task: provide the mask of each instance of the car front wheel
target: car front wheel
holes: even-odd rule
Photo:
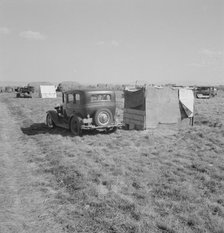
[[[46,117],[46,123],[49,128],[53,128],[55,126],[53,121],[49,113],[48,113]]]
[[[80,136],[82,135],[81,122],[81,118],[77,117],[72,117],[70,124],[70,129],[71,133],[75,136]]]

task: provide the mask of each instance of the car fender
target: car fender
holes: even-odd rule
[[[57,125],[57,124],[59,121],[57,112],[54,110],[49,110],[51,111],[47,111],[47,115],[48,113],[50,115],[53,122]]]
[[[71,121],[73,117],[76,117],[81,123],[82,121],[82,117],[78,114],[74,114],[70,116],[69,122],[69,126],[70,128]]]

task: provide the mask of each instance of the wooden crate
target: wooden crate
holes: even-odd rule
[[[145,111],[142,110],[130,109],[125,108],[123,117],[124,123],[126,128],[129,129],[144,130],[146,128],[145,125],[145,115],[146,117]]]

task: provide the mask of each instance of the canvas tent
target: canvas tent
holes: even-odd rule
[[[54,85],[40,85],[40,94],[39,92],[40,98],[55,98],[57,97],[56,93],[56,89]]]
[[[14,92],[14,87],[8,86],[5,87],[5,92],[9,92],[8,93]]]
[[[169,87],[158,88],[154,87],[144,87],[136,89],[128,90],[124,90],[124,122],[126,126],[130,129],[141,129],[154,128],[158,126],[158,124],[176,124],[189,117],[192,123],[194,111],[194,95],[192,90],[184,89],[173,89]]]

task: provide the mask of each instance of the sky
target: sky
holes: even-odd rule
[[[55,82],[68,81],[75,81],[83,84],[112,83],[132,83],[139,81],[157,84],[171,83],[188,85],[193,84],[224,84],[224,0],[219,0],[0,0],[0,81],[20,81],[24,82],[45,81]]]

